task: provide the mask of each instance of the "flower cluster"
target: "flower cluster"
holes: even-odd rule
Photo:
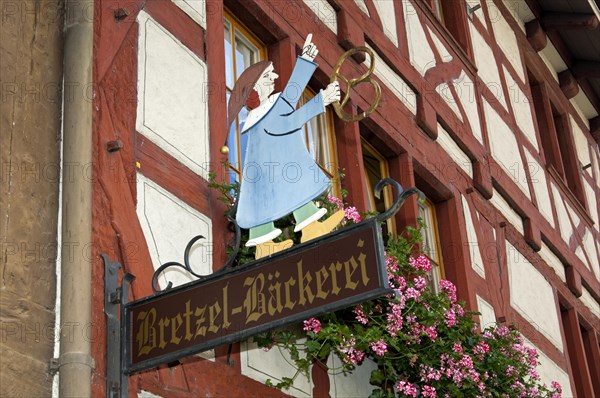
[[[338,356],[342,367],[331,371],[351,372],[367,360],[375,364],[369,382],[375,387],[371,397],[405,397],[448,398],[457,396],[476,397],[527,397],[560,398],[563,390],[559,383],[553,382],[548,386],[542,383],[536,370],[538,354],[534,349],[526,346],[518,331],[510,326],[499,324],[481,331],[473,319],[474,313],[465,309],[458,297],[456,287],[451,281],[442,279],[437,286],[431,286],[428,273],[433,269],[428,256],[416,254],[422,237],[420,229],[408,228],[401,236],[390,240],[386,248],[385,258],[391,294],[339,311],[304,321],[301,334],[297,329],[283,329],[258,335],[253,338],[265,351],[276,345],[288,352],[297,369],[296,376],[283,378],[278,384],[266,383],[278,388],[290,388],[300,372],[310,377],[310,367],[316,360],[326,364],[329,356]],[[368,216],[347,205],[340,199],[330,196],[320,202],[330,213],[341,210],[345,212],[342,225],[358,223]],[[216,184],[212,176],[210,186],[219,190],[228,209],[234,204],[231,193],[240,188],[235,185]],[[242,264],[254,258],[243,246],[236,264]],[[286,226],[293,233],[293,224]]]
[[[303,330],[317,334],[320,332],[321,328],[321,324],[319,320],[315,318],[311,318],[309,319],[304,321],[304,326]]]
[[[376,300],[366,302],[345,310],[304,321],[307,342],[290,347],[289,339],[286,344],[299,370],[308,375],[310,363],[315,360],[325,361],[328,356],[335,355],[341,359],[342,372],[351,372],[367,358],[378,366],[371,374],[370,382],[375,388],[372,397],[412,397],[441,398],[458,396],[479,397],[542,397],[557,398],[561,396],[562,387],[554,381],[549,387],[541,383],[536,367],[538,354],[534,349],[526,346],[517,330],[501,323],[481,332],[473,319],[474,313],[466,310],[458,299],[456,286],[450,281],[442,279],[435,290],[428,283],[427,274],[433,268],[430,260],[424,255],[412,255],[416,243],[405,238],[399,238],[389,243],[385,252],[389,283],[394,293]],[[290,387],[289,383],[280,383],[277,387]],[[412,236],[421,235],[416,229]]]

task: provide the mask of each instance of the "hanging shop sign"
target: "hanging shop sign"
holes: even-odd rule
[[[332,234],[313,243],[308,243],[225,274],[177,288],[156,296],[130,303],[125,306],[125,335],[128,353],[124,369],[129,373],[149,368],[225,344],[238,341],[264,331],[350,306],[389,293],[381,232],[378,222],[374,220]]]
[[[153,296],[128,302],[129,288],[135,276],[125,273],[119,285],[119,264],[102,255],[105,266],[105,310],[107,322],[107,397],[128,397],[128,375],[164,364],[172,363],[184,357],[245,339],[259,333],[351,306],[390,293],[384,257],[384,244],[380,224],[395,214],[409,195],[419,192],[413,188],[405,190],[395,181],[386,178],[376,185],[374,194],[378,198],[386,184],[394,187],[396,198],[388,210],[368,220],[336,231],[344,217],[344,210],[339,210],[321,222],[328,210],[318,207],[317,197],[328,190],[330,180],[316,165],[304,143],[303,126],[316,116],[325,112],[325,106],[332,105],[341,119],[353,122],[364,118],[374,111],[380,100],[380,88],[370,77],[374,69],[374,57],[370,49],[363,47],[348,51],[338,60],[331,77],[331,83],[298,109],[298,96],[291,93],[301,92],[318,66],[313,62],[318,52],[309,34],[286,87],[298,88],[273,94],[275,80],[278,76],[270,62],[259,62],[246,69],[236,82],[228,106],[229,126],[243,108],[250,109],[239,134],[248,134],[245,164],[265,166],[262,174],[270,178],[243,179],[235,204],[227,216],[236,233],[232,252],[220,270],[210,275],[196,274],[189,260],[192,247],[202,236],[195,236],[185,247],[184,263],[169,262],[158,267],[152,279]],[[343,111],[353,87],[363,83],[371,84],[375,93],[373,103],[365,112],[354,116]],[[355,52],[366,52],[371,58],[370,68],[360,77],[349,79],[340,74],[341,65]],[[158,281],[165,271],[174,268],[183,269],[198,280],[174,288],[170,282],[161,290]],[[283,232],[273,223],[290,214],[294,217],[294,233],[301,233],[300,245],[277,237]],[[250,230],[245,246],[255,248],[255,261],[241,266],[232,267],[240,250],[242,228]],[[290,163],[300,168],[297,179],[269,175],[272,165]],[[346,83],[346,94],[342,100],[339,80]],[[313,175],[310,170],[316,170],[321,174]],[[222,153],[229,153],[225,145]]]

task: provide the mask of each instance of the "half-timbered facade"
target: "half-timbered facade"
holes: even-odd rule
[[[427,225],[424,248],[436,265],[434,279],[443,277],[453,281],[470,309],[479,311],[482,326],[498,320],[517,325],[528,342],[540,351],[542,380],[557,380],[564,386],[564,397],[600,397],[600,252],[599,55],[598,6],[594,1],[506,0],[293,0],[133,0],[94,2],[93,82],[93,165],[97,174],[93,184],[92,223],[92,323],[104,325],[103,268],[99,254],[106,253],[138,278],[132,285],[133,299],[152,295],[151,278],[155,269],[167,261],[181,261],[186,242],[199,233],[207,238],[190,256],[198,273],[208,274],[223,265],[232,236],[216,193],[208,187],[209,172],[228,179],[240,179],[244,144],[238,122],[227,132],[227,97],[238,76],[250,64],[268,58],[281,76],[277,90],[286,82],[305,37],[311,32],[319,49],[318,68],[308,86],[314,92],[327,85],[332,69],[340,55],[354,46],[369,46],[376,55],[374,77],[383,90],[378,109],[361,123],[346,123],[329,111],[305,128],[307,147],[322,168],[333,177],[341,169],[345,175],[333,189],[349,191],[346,200],[361,211],[381,211],[389,198],[374,199],[371,186],[382,177],[390,176],[406,187],[419,187],[427,199],[411,199],[385,227],[391,233],[422,218]],[[252,396],[283,396],[263,383],[289,375],[291,368],[278,350],[264,352],[247,340],[130,377],[130,395],[143,397]],[[370,394],[368,362],[351,376],[333,375],[316,366],[310,381],[299,378],[289,394],[302,397],[356,397]],[[94,396],[105,396],[105,345],[92,344]],[[356,115],[369,107],[373,93],[369,85],[356,85],[347,109]],[[370,61],[359,55],[348,61],[343,70],[348,77],[364,73]],[[166,276],[177,284],[191,281],[189,275],[172,272]],[[219,151],[226,141],[231,149],[227,156]]]

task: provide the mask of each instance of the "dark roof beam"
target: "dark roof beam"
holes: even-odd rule
[[[589,120],[590,126],[590,131],[594,139],[595,139],[596,143],[600,144],[600,116],[596,116],[595,118]]]
[[[581,60],[576,60],[572,66],[571,70],[574,76],[578,78],[600,78],[600,62],[587,61]]]
[[[547,30],[583,29],[592,30],[598,28],[600,20],[593,14],[562,13],[547,13],[542,16],[541,21],[542,26]]]
[[[541,51],[546,47],[548,39],[539,21],[536,19],[526,23],[526,32],[527,38],[529,42],[533,49],[537,52]]]
[[[577,95],[579,91],[579,86],[577,81],[573,75],[568,69],[564,71],[559,73],[558,75],[560,87],[567,99],[571,99]]]

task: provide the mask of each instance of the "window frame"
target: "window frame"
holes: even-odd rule
[[[370,207],[376,203],[376,199],[373,191],[374,187],[370,181],[364,160],[365,152],[376,159],[379,163],[380,169],[379,171],[382,179],[390,177],[389,165],[386,158],[377,151],[365,138],[361,136],[361,145],[363,165],[365,172],[365,180],[367,192],[367,195],[369,202],[366,204]],[[391,205],[393,201],[393,196],[390,187],[385,187],[383,191],[383,199],[385,208],[388,209]],[[390,217],[386,222],[388,233],[390,233],[394,236],[397,236],[397,231],[395,217]],[[376,207],[367,209],[369,211],[377,211]]]
[[[470,32],[469,27],[469,18],[467,14],[467,3],[463,0],[440,0],[441,7],[439,7],[440,17],[437,16],[438,11],[433,9],[432,4],[433,0],[418,0],[412,3],[423,12],[423,14],[436,29],[440,36],[444,38],[446,42],[463,64],[473,75],[477,74],[477,68],[475,65]]]
[[[247,41],[258,50],[259,61],[268,60],[268,55],[267,46],[240,21],[235,15],[225,8],[223,25],[224,33],[226,35],[227,24],[229,25],[230,33],[231,52],[233,75],[233,85],[237,80],[236,42],[238,31],[243,41]],[[236,135],[237,161],[237,168],[231,163],[229,163],[229,171],[235,173],[238,177],[238,181],[241,181],[242,173],[241,135],[239,119],[237,116],[235,121]],[[233,88],[228,86],[226,78],[225,83],[226,94],[230,94]],[[229,138],[230,129],[226,133]],[[225,57],[227,57],[226,51],[224,51]],[[224,64],[227,68],[227,63]]]
[[[528,69],[528,80],[532,98],[535,123],[539,132],[540,144],[540,152],[546,168],[567,194],[587,212],[587,203],[583,186],[580,162],[574,150],[573,135],[569,119],[569,113],[560,106],[558,101],[554,101],[550,96],[546,81],[536,78]]]
[[[430,260],[432,264],[432,268],[430,272],[432,274],[431,285],[434,292],[439,292],[439,281],[445,278],[445,272],[442,254],[442,249],[439,231],[438,221],[435,204],[428,197],[423,197],[418,199],[419,218],[430,232],[435,247],[426,250],[426,243],[424,238],[423,241],[423,252]],[[421,217],[421,210],[428,213],[431,225],[428,225],[425,220]],[[436,254],[436,258],[432,258],[431,253],[432,249]],[[435,272],[436,276],[432,276]]]
[[[324,125],[326,137],[326,142],[333,170],[329,170],[323,165],[318,162],[315,155],[311,152],[310,147],[308,126],[310,121],[303,127],[305,134],[305,140],[307,149],[315,158],[315,162],[320,169],[331,179],[332,185],[332,194],[336,197],[341,198],[341,184],[339,176],[339,165],[336,142],[335,135],[335,126],[333,114],[331,107],[325,107],[325,113],[316,117],[317,118],[324,117]],[[309,87],[307,87],[302,94],[299,103],[300,106],[313,98],[317,93]]]

